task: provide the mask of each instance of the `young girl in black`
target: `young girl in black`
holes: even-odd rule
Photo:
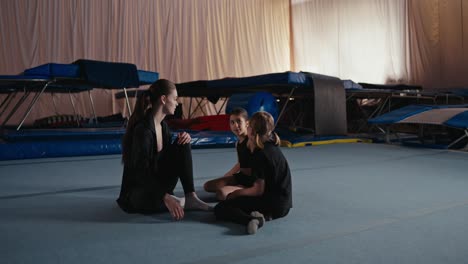
[[[168,80],[160,79],[151,85],[147,92],[138,98],[134,112],[129,120],[122,144],[123,150],[122,160],[124,165],[123,177],[120,195],[117,202],[124,211],[130,213],[139,213],[148,214],[163,211],[167,209],[175,220],[181,220],[184,215],[184,209],[210,210],[210,206],[199,199],[195,193],[194,189],[192,159],[190,143],[191,139],[189,134],[185,132],[180,132],[172,143],[169,126],[163,121],[166,115],[173,115],[178,104],[177,99],[178,95],[175,85]],[[177,183],[180,178],[185,195],[185,208],[182,199],[173,196],[173,191]]]
[[[242,188],[251,187],[255,181],[255,178],[251,175],[250,160],[251,153],[247,145],[248,139],[247,132],[248,112],[242,108],[235,108],[230,112],[229,123],[231,131],[237,136],[238,140],[236,143],[236,147],[238,162],[222,177],[208,181],[204,185],[205,191],[216,193],[217,200],[225,200],[228,194],[234,191]]]
[[[283,217],[287,215],[292,205],[291,175],[288,163],[278,146],[279,144],[279,137],[273,132],[274,126],[274,121],[272,116],[266,112],[257,112],[249,119],[248,129],[249,147],[252,152],[251,163],[252,175],[257,178],[252,187],[237,190],[229,194],[226,200],[219,203],[215,208],[215,214],[218,219],[235,222],[247,226],[247,233],[252,234],[256,233],[257,229],[263,226],[265,219],[275,219]]]

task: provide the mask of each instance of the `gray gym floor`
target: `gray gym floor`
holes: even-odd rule
[[[218,222],[211,212],[187,212],[184,221],[172,222],[168,213],[149,216],[124,214],[116,205],[115,200],[118,194],[122,171],[119,155],[12,161],[0,161],[0,263],[255,263],[468,263],[468,175],[467,170],[468,152],[411,148],[390,145],[357,143],[327,145],[289,149],[283,148],[292,170],[294,207],[286,218],[269,222],[255,235],[245,235],[244,227],[230,223]],[[236,158],[234,149],[193,150],[196,188],[201,198],[213,202],[213,196],[202,191],[203,182],[221,175],[232,166]],[[182,194],[179,186],[176,194]]]

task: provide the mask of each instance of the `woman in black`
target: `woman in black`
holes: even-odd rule
[[[165,79],[161,79],[151,85],[149,89],[137,99],[134,112],[129,120],[122,144],[123,148],[122,160],[124,165],[124,170],[120,195],[117,202],[124,211],[130,213],[139,213],[148,214],[163,211],[167,209],[175,220],[181,220],[184,215],[184,201],[172,195],[179,178],[180,178],[185,195],[185,209],[210,210],[210,206],[199,199],[194,191],[192,159],[190,143],[191,139],[189,134],[185,132],[178,133],[177,137],[172,141],[168,125],[163,121],[166,115],[173,115],[177,106],[177,90],[173,83]]]
[[[251,163],[252,175],[257,178],[252,187],[234,191],[228,195],[226,200],[219,203],[215,208],[215,214],[218,219],[232,221],[246,226],[248,234],[253,234],[265,223],[265,217],[273,219],[280,218],[286,216],[292,206],[292,199],[291,176],[288,163],[278,146],[279,144],[279,137],[273,132],[274,126],[274,121],[272,116],[266,112],[257,112],[250,118],[248,129],[249,147],[252,152]]]

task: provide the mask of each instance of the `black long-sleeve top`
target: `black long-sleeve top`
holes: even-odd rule
[[[286,159],[278,146],[271,142],[266,142],[264,145],[264,149],[256,149],[252,155],[252,174],[256,177],[265,181],[265,185],[264,192],[262,196],[267,205],[272,212],[283,212],[291,208],[292,208],[292,185],[290,169]]]
[[[124,165],[123,177],[120,195],[117,201],[120,207],[127,212],[138,212],[153,211],[158,208],[166,192],[170,191],[158,172],[160,165],[158,161],[170,143],[171,135],[168,125],[163,121],[161,124],[162,128],[163,150],[158,152],[157,147],[156,134],[154,120],[150,109],[143,118],[134,128],[132,139],[130,146],[131,151],[126,163]]]

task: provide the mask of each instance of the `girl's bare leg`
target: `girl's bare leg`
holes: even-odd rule
[[[231,193],[234,191],[244,188],[240,186],[224,186],[217,190],[216,195],[217,199],[221,201],[226,200],[226,197]]]
[[[204,187],[205,191],[214,193],[226,186],[233,185],[237,185],[236,181],[234,177],[235,176],[226,176],[212,180],[209,181],[204,184]]]

